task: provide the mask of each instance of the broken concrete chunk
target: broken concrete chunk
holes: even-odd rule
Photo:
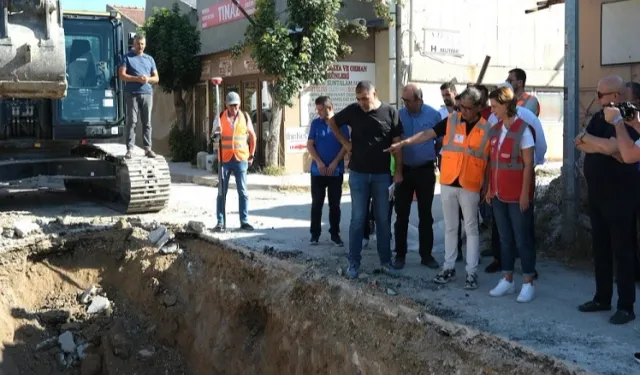
[[[66,331],[58,337],[58,342],[63,352],[68,353],[72,353],[75,351],[76,347],[72,333],[68,331]]]
[[[138,353],[140,357],[144,358],[148,358],[152,357],[155,353],[156,352],[145,349],[143,349],[138,352]]]
[[[189,221],[187,225],[188,228],[199,234],[204,232],[206,228],[206,226],[203,222],[199,221]]]
[[[160,253],[165,255],[170,254],[176,254],[180,255],[183,251],[180,248],[177,242],[171,242],[161,247],[159,251]]]
[[[36,223],[29,221],[24,220],[18,222],[14,224],[14,228],[15,233],[19,238],[23,238],[34,232],[38,231],[41,228]]]
[[[150,232],[148,236],[148,239],[152,244],[158,248],[160,248],[166,244],[170,240],[171,236],[169,230],[164,226],[159,226],[158,228]]]
[[[91,303],[88,308],[87,312],[90,314],[94,314],[102,311],[109,308],[110,307],[110,303],[109,299],[106,298],[101,296],[96,296],[92,299]]]
[[[80,303],[84,304],[88,304],[91,300],[91,298],[97,294],[98,288],[94,285],[92,285],[83,292],[80,298]]]

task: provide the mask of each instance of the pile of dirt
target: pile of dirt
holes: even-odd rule
[[[148,244],[146,231],[136,228],[98,233],[65,245],[54,252],[30,256],[26,251],[1,256],[5,277],[0,277],[0,334],[4,362],[11,361],[22,374],[183,374],[323,374],[460,374],[565,375],[586,373],[547,356],[537,354],[512,342],[445,321],[427,313],[424,307],[404,297],[392,297],[376,289],[365,291],[342,278],[326,276],[326,270],[316,270],[311,266],[195,238],[177,236],[182,253],[163,254]],[[107,308],[89,314],[90,299],[106,298],[111,302]],[[53,339],[47,349],[35,350],[48,339]],[[69,339],[74,341],[75,352],[69,352]]]

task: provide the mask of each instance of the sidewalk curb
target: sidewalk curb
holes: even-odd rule
[[[171,173],[171,183],[188,183],[215,188],[218,186],[217,176],[195,176],[177,173]],[[310,190],[310,186],[287,185],[265,184],[257,184],[247,181],[247,187],[249,190],[272,191],[279,191],[302,190],[306,191]],[[237,189],[237,186],[233,177],[229,183],[229,188]]]

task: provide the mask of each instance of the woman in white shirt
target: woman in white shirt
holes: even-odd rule
[[[533,218],[534,168],[535,129],[517,115],[516,97],[510,88],[500,87],[489,94],[492,111],[500,121],[494,126],[489,142],[491,146],[489,175],[489,186],[486,196],[487,202],[491,203],[500,237],[501,253],[501,263],[503,276],[495,288],[490,291],[490,295],[497,297],[516,292],[513,277],[516,255],[520,256],[524,277],[524,282],[517,298],[517,302],[530,302],[535,296],[534,283],[536,257],[530,225]]]

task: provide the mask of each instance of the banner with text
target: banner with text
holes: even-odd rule
[[[288,154],[297,154],[306,152],[306,148],[310,127],[286,127],[285,130],[285,152]]]
[[[375,63],[344,62],[334,64],[329,70],[328,78],[322,85],[310,85],[301,92],[300,96],[301,126],[309,126],[310,122],[316,117],[315,101],[318,96],[329,96],[334,106],[334,111],[336,112],[355,102],[355,89],[359,81],[367,80],[375,83]]]
[[[204,29],[216,26],[244,18],[244,16],[237,6],[230,0],[224,0],[201,10],[201,28]],[[239,5],[250,15],[254,15],[255,11],[256,0],[238,0]]]

